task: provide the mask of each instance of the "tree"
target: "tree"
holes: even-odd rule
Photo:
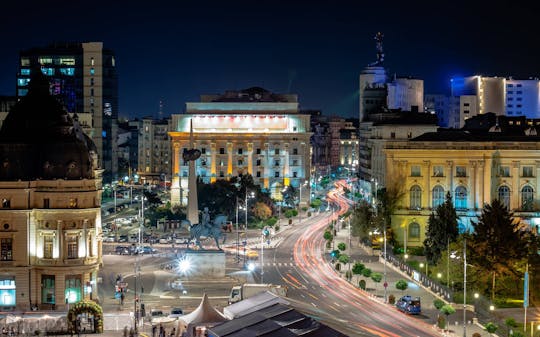
[[[367,201],[363,200],[358,203],[357,207],[353,211],[351,219],[351,231],[353,236],[356,236],[362,239],[366,238],[371,228],[372,220],[374,213],[372,207]]]
[[[255,217],[261,220],[265,220],[271,217],[272,213],[272,211],[270,207],[264,203],[260,202],[256,202],[253,208],[253,213]]]
[[[312,201],[310,206],[316,210],[317,210],[321,207],[322,203],[321,199],[319,198],[317,198],[313,200]]]
[[[510,332],[512,329],[517,327],[517,324],[514,318],[512,317],[508,317],[510,318],[506,318],[505,323],[505,324],[507,328],[508,336],[510,336]],[[515,337],[515,334],[514,335]]]
[[[401,290],[402,292],[406,290],[408,287],[408,282],[402,279],[400,280],[398,280],[395,285],[396,289]]]
[[[495,296],[495,282],[497,276],[508,275],[517,275],[518,270],[515,268],[515,264],[528,255],[528,243],[526,239],[526,232],[518,229],[518,222],[514,222],[512,215],[502,203],[497,198],[490,204],[485,204],[478,222],[471,221],[474,231],[467,243],[468,256],[471,256],[472,263],[477,266],[484,275],[490,275],[491,279],[491,301]]]
[[[340,254],[339,259],[338,257],[339,262],[340,262],[344,264],[350,263],[349,262],[350,258],[349,257],[347,254]]]
[[[445,304],[446,303],[442,300],[440,299],[436,299],[433,301],[434,307],[438,310],[440,310]]]
[[[455,308],[448,304],[444,304],[440,309],[440,313],[445,315],[446,317],[445,321],[447,322],[446,327],[447,331],[448,329],[448,316],[456,312]]]
[[[365,265],[361,263],[358,262],[353,265],[352,270],[353,274],[358,275],[362,274],[362,272],[365,268]]]
[[[323,235],[323,238],[328,241],[332,241],[333,240],[333,236],[331,232],[329,231],[325,231]]]
[[[450,192],[447,192],[445,202],[437,207],[435,213],[431,214],[428,220],[428,227],[426,233],[426,238],[424,241],[424,249],[428,262],[435,265],[439,260],[441,256],[441,252],[447,249],[449,243],[455,242],[459,233],[458,229],[457,214],[453,204]]]
[[[372,281],[376,284],[380,283],[382,281],[383,275],[380,273],[379,273],[375,272],[377,273],[372,273],[371,276]]]
[[[338,245],[338,249],[341,251],[345,251],[346,249],[346,244],[342,242],[341,241]]]
[[[485,325],[484,330],[487,331],[490,335],[498,330],[498,326],[491,322],[489,322]]]

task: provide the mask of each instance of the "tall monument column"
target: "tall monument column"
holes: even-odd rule
[[[196,178],[195,165],[195,161],[201,156],[201,151],[193,148],[194,147],[193,132],[192,119],[190,122],[190,150],[184,150],[183,159],[188,162],[188,196],[187,219],[193,224],[199,224],[198,207],[198,200]]]

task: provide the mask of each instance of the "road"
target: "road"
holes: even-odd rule
[[[331,218],[335,219],[349,208],[346,202],[337,192],[332,192],[327,197],[339,206],[340,210],[331,216],[315,217],[311,221],[298,226],[290,231],[290,236],[282,242],[278,248],[266,254],[264,277],[264,282],[281,284],[285,283],[289,288],[288,296],[293,304],[328,325],[350,336],[386,336],[390,337],[423,336],[439,336],[432,326],[422,321],[413,319],[389,306],[372,299],[365,295],[345,280],[340,278],[325,259],[323,232],[327,227]]]

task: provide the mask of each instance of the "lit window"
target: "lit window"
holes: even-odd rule
[[[23,68],[20,70],[20,74],[23,75],[30,75],[31,71],[29,68]]]
[[[92,68],[90,68],[90,75],[95,75],[95,70],[92,66]]]
[[[95,62],[94,57],[91,57],[91,65],[94,66],[95,64]]]
[[[49,64],[52,64],[53,62],[52,58],[50,57],[40,57],[39,56],[38,61],[41,65]]]
[[[67,76],[74,76],[75,72],[75,68],[61,68],[59,69],[61,74]]]
[[[18,78],[17,81],[18,86],[27,86],[30,81],[30,79],[28,78]]]
[[[455,190],[455,194],[454,198],[455,206],[456,209],[466,209],[467,207],[467,190],[466,188],[462,186],[458,186]]]
[[[77,206],[77,198],[70,198],[69,202],[69,206],[67,207],[72,208],[77,208],[78,204]]]
[[[11,238],[1,238],[0,243],[0,260],[5,261],[9,261],[13,260],[13,239]]]
[[[433,176],[436,177],[443,177],[444,175],[444,167],[442,166],[434,166],[433,169]]]
[[[28,89],[18,89],[18,96],[24,96],[28,93]]]
[[[42,73],[47,76],[53,76],[55,74],[55,70],[54,68],[50,68],[44,67],[42,68],[41,69]]]
[[[20,59],[21,66],[30,66],[30,59],[26,57],[22,58],[21,57],[21,61]]]
[[[43,246],[43,257],[46,259],[52,259],[53,257],[53,241],[54,237],[51,235],[44,235],[43,238],[44,239]]]

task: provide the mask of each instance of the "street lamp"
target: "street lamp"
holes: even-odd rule
[[[467,272],[466,251],[466,238],[464,238],[463,243],[463,264],[464,272],[463,287],[464,291],[463,296],[463,336],[466,337],[466,292]],[[453,252],[450,257],[455,259],[459,259],[460,257],[455,255]]]
[[[304,181],[304,183],[300,184],[299,189],[299,197],[298,208],[299,218],[299,222],[301,222],[301,211],[302,193],[302,189],[307,183],[307,181]]]

